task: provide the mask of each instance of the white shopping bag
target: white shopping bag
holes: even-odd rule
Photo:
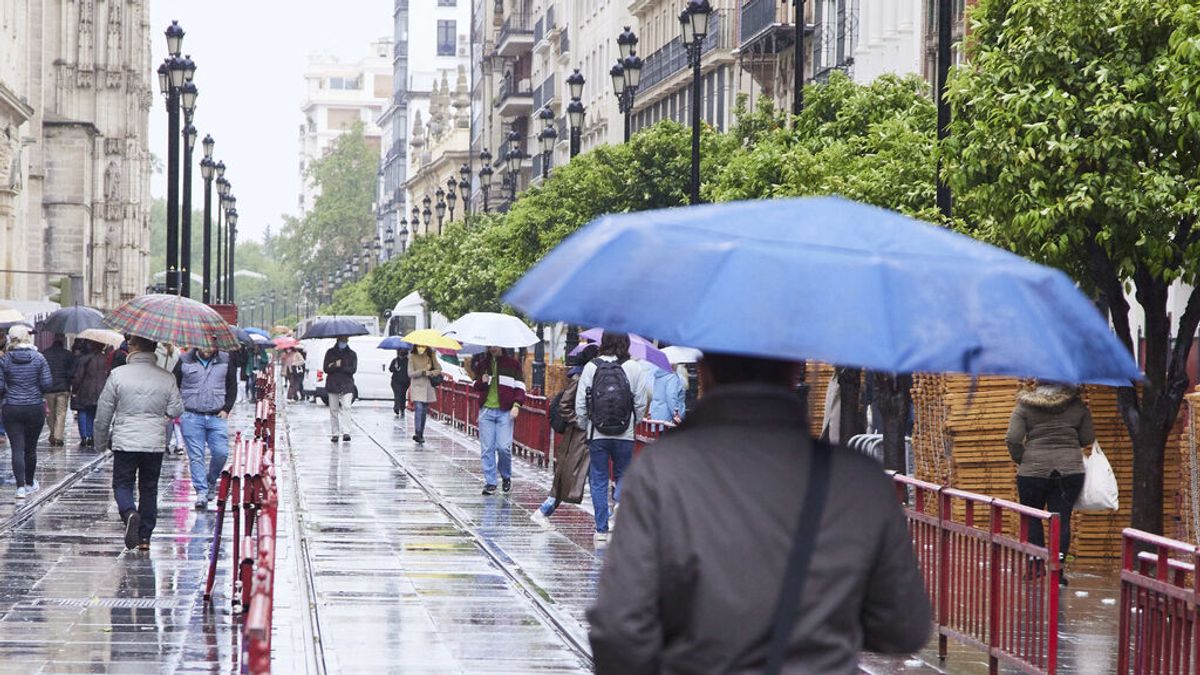
[[[1074,507],[1076,511],[1091,512],[1116,511],[1119,506],[1119,489],[1117,480],[1110,464],[1103,452],[1098,442],[1094,442],[1091,455],[1084,458],[1085,472],[1085,479],[1083,487]]]

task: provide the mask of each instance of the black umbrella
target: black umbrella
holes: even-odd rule
[[[369,335],[370,331],[361,323],[352,319],[338,318],[316,321],[305,332],[302,339],[327,338],[346,336]]]
[[[246,346],[252,346],[255,344],[251,336],[245,329],[235,326],[230,326],[240,343]]]
[[[73,306],[60,309],[49,315],[42,323],[42,328],[46,331],[54,333],[71,334],[77,334],[91,328],[106,328],[103,322],[103,314],[98,310],[84,306]]]

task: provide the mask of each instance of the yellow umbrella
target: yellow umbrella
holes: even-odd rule
[[[436,349],[448,349],[457,351],[462,349],[462,345],[458,342],[451,338],[441,335],[438,331],[429,329],[423,329],[411,332],[402,338],[403,341],[415,345],[421,345]]]

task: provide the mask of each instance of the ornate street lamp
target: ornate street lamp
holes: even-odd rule
[[[207,133],[202,143],[203,151],[203,157],[200,163],[202,178],[204,182],[203,233],[202,261],[203,263],[202,302],[209,304],[212,300],[211,272],[212,260],[212,249],[211,245],[212,229],[211,215],[212,199],[212,183],[215,172],[215,164],[212,159],[215,142]]]
[[[464,220],[469,213],[470,205],[471,171],[469,163],[464,163],[459,170],[460,179],[458,183],[459,193],[463,202]]]
[[[689,0],[687,7],[680,16],[683,43],[687,51],[689,63],[693,70],[692,111],[692,134],[690,192],[690,204],[700,204],[700,139],[701,109],[700,102],[702,94],[701,64],[703,43],[708,33],[710,19],[713,10],[708,0]]]
[[[542,176],[543,180],[548,178],[554,147],[557,141],[557,131],[554,126],[554,121],[555,117],[553,111],[547,106],[539,110],[538,117],[544,122],[544,127],[538,134],[542,155]]]
[[[481,167],[479,174],[481,188],[481,192],[483,197],[483,209],[485,213],[488,212],[488,200],[493,174],[493,170],[491,165],[492,159],[492,155],[489,150],[485,148],[480,152]]]
[[[445,191],[439,186],[435,192],[437,200],[435,205],[435,209],[438,221],[438,236],[442,234],[444,215],[445,217],[447,206],[445,200]]]
[[[390,261],[393,255],[395,243],[395,234],[392,226],[390,224],[385,231],[384,248],[386,259]],[[402,226],[406,225],[406,221],[402,221]]]
[[[452,174],[446,179],[446,195],[449,212],[449,218],[452,223],[454,219],[453,213],[455,209],[455,202],[457,199],[457,192],[458,182],[455,176]]]

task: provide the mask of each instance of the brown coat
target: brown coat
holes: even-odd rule
[[[565,503],[578,504],[582,502],[584,487],[587,482],[589,463],[589,453],[586,443],[586,432],[578,426],[574,405],[579,378],[574,376],[568,384],[559,402],[559,413],[568,424],[567,430],[560,436],[557,459],[551,492],[552,497]]]
[[[806,433],[801,402],[786,388],[748,384],[717,387],[706,395],[679,429],[666,435],[639,455],[624,478],[619,519],[606,555],[595,604],[588,614],[596,673],[631,675],[658,673],[761,673],[765,664],[772,623],[811,464],[812,441]],[[785,662],[787,673],[856,673],[859,650],[903,654],[923,648],[931,632],[931,609],[915,559],[911,540],[891,482],[875,460],[841,448],[833,453],[829,491],[809,574]]]
[[[410,355],[408,361],[408,373],[410,377],[409,399],[415,403],[420,402],[429,403],[437,401],[436,388],[430,384],[430,375],[442,373],[440,362],[431,350],[422,355],[414,350]]]
[[[71,409],[82,410],[95,409],[108,378],[107,361],[105,354],[95,351],[82,356],[77,360],[72,385]]]
[[[1006,440],[1010,455],[1019,466],[1018,476],[1049,477],[1056,471],[1063,476],[1084,473],[1082,448],[1091,446],[1095,438],[1093,421],[1088,407],[1080,398],[1076,388],[1053,385],[1043,385],[1034,390],[1023,391],[1018,395],[1017,404],[1010,418]]]

